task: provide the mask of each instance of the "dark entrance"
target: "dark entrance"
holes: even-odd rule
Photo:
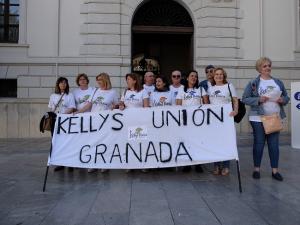
[[[142,74],[146,71],[153,71],[157,74],[161,74],[165,76],[169,76],[172,70],[177,69],[184,71],[189,70],[193,68],[193,23],[187,11],[178,3],[172,0],[150,0],[140,6],[134,16],[132,24],[132,71]]]

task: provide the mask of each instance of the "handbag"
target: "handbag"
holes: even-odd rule
[[[54,128],[55,121],[56,119],[56,115],[55,111],[60,103],[64,95],[64,93],[60,98],[57,104],[56,104],[53,112],[48,112],[44,114],[40,121],[40,132],[44,133],[44,131],[52,131]]]
[[[283,129],[283,125],[279,116],[278,113],[273,113],[275,114],[261,116],[261,121],[262,121],[265,132],[265,134],[270,134],[272,133],[281,131]]]
[[[238,100],[238,112],[236,116],[234,116],[234,120],[236,123],[240,123],[245,115],[246,113],[246,108],[244,103],[239,99]],[[228,87],[231,99],[232,107],[234,110],[233,99],[232,95],[229,84],[228,82]]]

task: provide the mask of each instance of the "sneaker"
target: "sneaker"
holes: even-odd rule
[[[196,165],[195,167],[195,171],[198,173],[203,173],[203,169],[201,165]]]
[[[229,174],[229,168],[223,168],[221,174],[224,176],[228,176]]]
[[[260,172],[258,171],[254,171],[252,175],[253,178],[256,179],[260,179]]]
[[[276,172],[275,175],[272,171],[272,178],[279,181],[283,181],[283,178],[279,172]]]
[[[59,171],[64,170],[64,166],[57,166],[54,168],[54,172],[55,172]]]
[[[88,169],[87,173],[88,171],[88,173],[92,173],[97,171],[97,169]]]
[[[126,168],[125,173],[130,173],[131,171],[131,169],[127,169]]]
[[[100,171],[101,173],[105,173],[109,171],[108,169],[101,169]]]
[[[182,172],[186,173],[191,171],[191,166],[184,166],[182,170]]]
[[[221,171],[219,166],[215,166],[213,173],[215,175],[220,175],[220,173]]]
[[[150,171],[147,169],[142,169],[141,171],[144,173],[148,173]]]

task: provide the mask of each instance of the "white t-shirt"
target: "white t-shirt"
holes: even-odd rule
[[[95,93],[94,95],[94,91],[88,100],[88,102],[91,102],[92,104],[91,112],[98,112],[104,110],[109,110],[113,104],[117,104],[118,102],[118,97],[116,91],[112,89],[108,90],[102,90],[99,88],[98,88]]]
[[[170,89],[172,96],[172,105],[176,105],[176,97],[180,88],[183,88],[183,85],[178,86],[180,87],[175,87],[172,85],[168,86],[170,87]]]
[[[122,94],[121,101],[125,103],[125,107],[130,108],[134,108],[143,107],[143,101],[145,98],[149,98],[148,94],[147,92],[143,90],[139,91],[140,92],[130,90],[127,90]],[[125,92],[125,97],[124,95]]]
[[[148,95],[149,98],[150,96],[150,94],[155,90],[155,86],[153,85],[149,86],[145,84],[143,86],[144,90]]]
[[[224,84],[222,85],[218,85],[210,86],[208,89],[208,94],[210,102],[210,104],[215,104],[213,105],[220,104],[226,104],[231,102],[231,98],[230,93],[228,88],[228,84]],[[229,85],[232,95],[232,97],[237,97],[236,90],[232,83],[229,84]]]
[[[74,96],[75,100],[76,108],[78,110],[82,109],[86,104],[88,101],[88,100],[93,93],[93,91],[94,91],[92,87],[88,87],[88,89],[84,90],[77,88],[72,92]]]
[[[184,87],[180,88],[176,97],[176,99],[182,100],[182,106],[190,106],[203,104],[201,97],[208,94],[206,92],[204,89],[205,88],[200,87],[196,89],[194,88],[188,88],[186,93],[185,91],[184,93]]]
[[[76,108],[75,103],[74,97],[72,93],[66,94],[64,94],[60,102],[59,101],[60,99],[62,95],[61,94],[57,94],[53,93],[54,94],[51,94],[48,106],[48,109],[49,107],[51,111],[54,111],[55,108],[55,112],[55,113],[59,113],[64,114],[69,109],[74,109]],[[56,107],[57,104],[59,103],[60,104]]]
[[[271,92],[276,91],[280,91],[280,87],[277,85],[273,79],[265,80],[261,78],[260,79],[260,84],[259,82],[258,92],[259,96],[266,96],[270,94]],[[264,115],[270,115],[274,113],[280,113],[280,107],[278,103],[270,100],[262,104],[264,111]],[[249,116],[249,120],[252,121],[261,122],[261,120],[260,116]]]
[[[150,98],[150,106],[152,107],[163,106],[172,105],[172,95],[171,91],[168,91],[162,92],[155,91],[151,93]]]

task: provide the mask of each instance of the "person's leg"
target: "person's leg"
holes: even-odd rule
[[[254,141],[253,142],[253,157],[254,167],[253,178],[257,179],[260,178],[260,173],[259,175],[260,169],[260,167],[263,154],[263,151],[265,143],[265,135],[263,126],[261,122],[256,122],[250,121],[251,127],[252,125]]]
[[[215,175],[219,175],[221,171],[221,162],[214,162],[214,169],[213,174]]]
[[[267,136],[268,149],[270,161],[271,166],[272,170],[272,177],[277,180],[281,181],[284,179],[278,171],[279,155],[279,132],[275,132],[268,135]]]
[[[227,161],[223,161],[222,164],[222,169],[223,167],[222,171],[222,175],[225,176],[229,174],[229,170],[230,162],[229,160]]]

